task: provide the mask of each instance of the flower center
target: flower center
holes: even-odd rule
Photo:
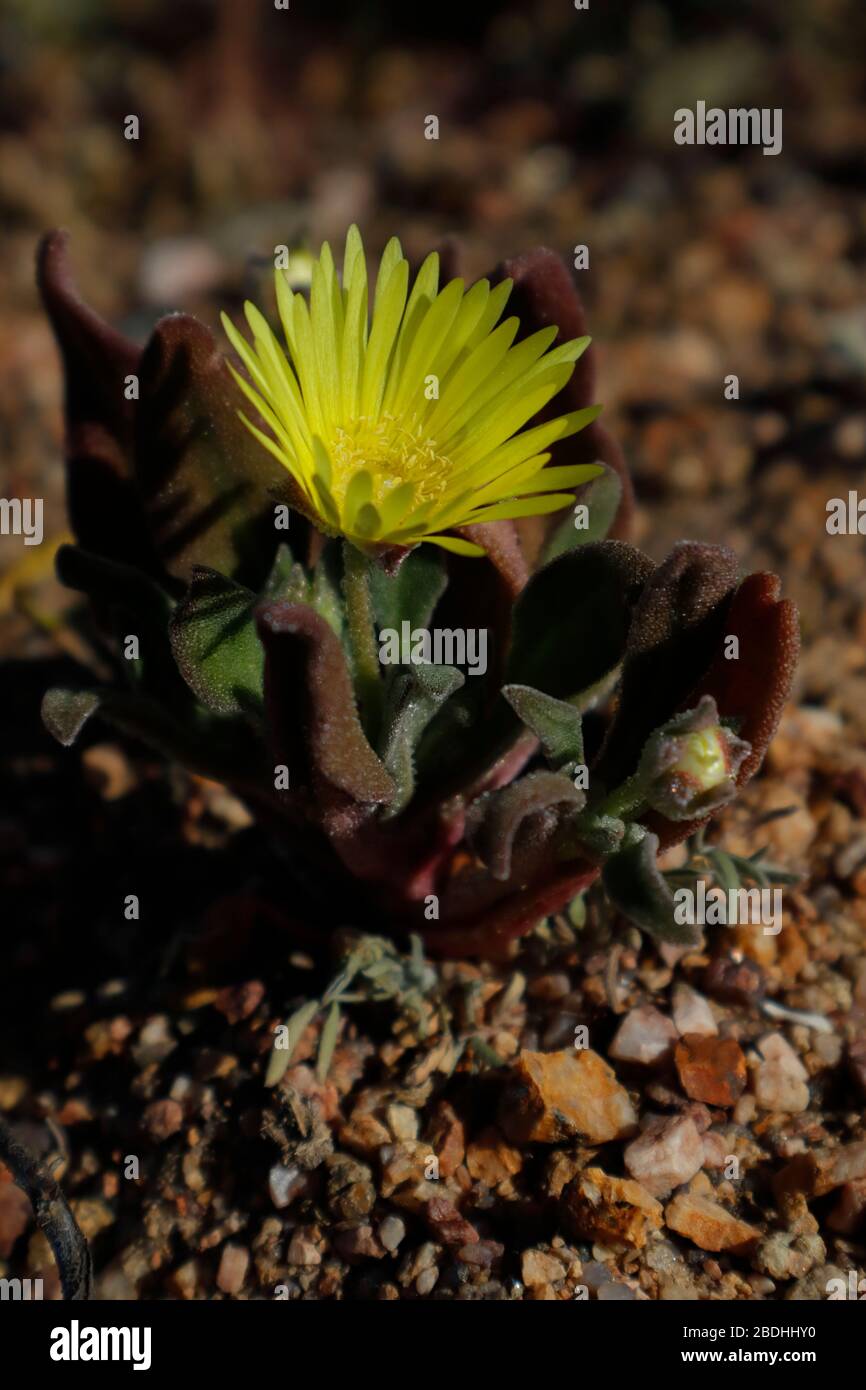
[[[446,488],[452,469],[451,461],[439,454],[435,441],[426,436],[421,425],[407,426],[386,414],[374,420],[364,417],[352,422],[348,428],[338,427],[329,448],[334,472],[332,490],[335,497],[342,503],[350,480],[362,466],[369,471],[373,480],[373,501],[380,504],[394,488],[408,481],[416,484],[415,505],[437,499]]]

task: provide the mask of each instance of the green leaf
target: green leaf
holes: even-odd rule
[[[464,676],[457,668],[450,666],[417,665],[408,672],[398,674],[390,686],[383,724],[384,734],[382,760],[397,786],[397,794],[384,816],[387,820],[400,812],[411,799],[415,784],[415,752],[419,739],[441,705],[464,684]]]
[[[289,547],[284,541],[278,547],[271,570],[260,594],[260,599],[266,602],[283,598],[294,603],[301,602],[308,602],[309,584],[303,566],[295,562]]]
[[[73,690],[62,688],[52,688],[46,692],[42,702],[41,717],[48,731],[66,748],[72,745],[91,716],[100,706],[100,697],[98,692],[91,690]]]
[[[525,725],[539,738],[545,756],[555,770],[571,775],[576,767],[583,764],[584,756],[581,715],[577,709],[572,705],[524,685],[506,685],[501,692]]]
[[[235,715],[258,710],[262,703],[264,655],[252,614],[257,601],[255,594],[212,570],[196,566],[187,592],[177,607],[170,623],[170,639],[175,658],[185,680],[204,705],[219,715]]]
[[[309,604],[329,625],[338,638],[343,640],[346,627],[346,614],[342,594],[342,546],[339,541],[329,541],[324,547],[313,572]]]
[[[624,652],[633,609],[654,568],[652,561],[633,547],[617,540],[584,545],[559,557],[534,574],[514,606],[512,637],[506,672],[507,683],[529,686],[561,699],[573,700],[591,688],[618,665]]]
[[[512,856],[518,836],[526,823],[539,818],[546,812],[561,818],[563,812],[570,817],[584,806],[586,793],[574,787],[571,781],[559,773],[537,770],[503,788],[491,793],[478,804],[483,817],[472,838],[483,862],[487,865],[493,878],[500,881],[508,881],[512,870]]]
[[[425,628],[429,625],[436,604],[447,586],[447,573],[444,558],[433,546],[420,546],[406,556],[395,575],[389,576],[378,566],[372,567],[371,588],[376,619],[379,627],[399,630],[402,621],[407,620],[413,629]]]
[[[285,1046],[278,1046],[276,1038],[269,1060],[264,1081],[265,1087],[272,1087],[278,1084],[288,1069],[303,1034],[318,1012],[320,1007],[319,1000],[311,1000],[302,1005],[289,1019],[286,1026]]]
[[[603,886],[611,902],[638,927],[657,940],[676,945],[694,945],[700,937],[694,925],[676,922],[674,898],[656,863],[660,840],[654,833],[646,831],[609,858],[602,871]]]
[[[327,1077],[333,1057],[338,1036],[340,1017],[340,1003],[335,1000],[331,1005],[324,1022],[319,1042],[316,1071],[318,1081],[323,1084]]]
[[[572,511],[553,533],[543,554],[543,563],[547,563],[568,551],[606,538],[616,517],[622,495],[622,481],[614,469],[603,464],[605,472],[582,489],[578,497],[578,503],[586,506],[588,510],[588,526],[583,529],[575,527],[575,517]]]

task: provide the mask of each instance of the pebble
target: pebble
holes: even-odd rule
[[[379,1259],[385,1254],[385,1250],[374,1233],[371,1225],[365,1223],[346,1230],[339,1230],[334,1237],[334,1244],[339,1253],[345,1257],[351,1259],[365,1257]]]
[[[521,1258],[521,1275],[523,1284],[528,1288],[536,1288],[555,1283],[565,1278],[566,1270],[562,1262],[556,1255],[536,1249],[523,1251]]]
[[[613,1248],[625,1246],[641,1249],[645,1246],[650,1232],[660,1229],[662,1224],[662,1206],[640,1183],[633,1180],[610,1176],[598,1167],[591,1167],[567,1187],[563,1195],[563,1205],[567,1220],[577,1236]]]
[[[631,1010],[622,1021],[609,1048],[609,1056],[616,1060],[651,1065],[661,1062],[668,1056],[677,1037],[677,1031],[672,1020],[653,1007],[645,1005]]]
[[[398,1216],[391,1214],[384,1218],[378,1229],[378,1238],[385,1250],[391,1253],[395,1252],[399,1247],[406,1234],[406,1226],[404,1221]]]
[[[439,1275],[438,1269],[432,1267],[422,1271],[419,1275],[415,1283],[416,1290],[420,1296],[424,1296],[430,1293],[436,1285]]]
[[[246,1247],[232,1243],[227,1243],[222,1250],[216,1281],[220,1290],[232,1296],[238,1295],[245,1281],[250,1261],[250,1255]]]
[[[743,1051],[733,1039],[721,1039],[715,1036],[687,1035],[677,1044],[674,1055],[676,1067],[683,1090],[690,1098],[713,1106],[728,1107],[734,1105],[745,1088],[747,1079],[746,1061]]]
[[[514,1065],[514,1084],[506,1089],[501,1110],[502,1128],[513,1143],[540,1142],[553,1143],[576,1134],[596,1143],[631,1137],[637,1127],[637,1117],[627,1091],[619,1084],[611,1067],[594,1051],[570,1049],[553,1053],[522,1051]]]
[[[283,1209],[289,1206],[293,1200],[305,1190],[308,1184],[308,1175],[295,1165],[286,1165],[276,1164],[269,1170],[269,1190],[272,1202],[279,1209]]]
[[[653,1116],[640,1135],[627,1146],[624,1152],[624,1162],[629,1173],[654,1197],[665,1197],[676,1187],[690,1180],[704,1166],[704,1141],[693,1118],[682,1114],[673,1117]]]
[[[739,1219],[710,1198],[690,1193],[682,1193],[675,1196],[665,1209],[665,1222],[670,1229],[686,1237],[701,1249],[712,1252],[727,1251],[744,1254],[755,1245],[761,1234],[758,1229]]]
[[[389,1104],[386,1110],[386,1120],[395,1140],[416,1140],[418,1136],[418,1113],[410,1107],[402,1104]]]
[[[708,1000],[685,982],[679,981],[674,984],[672,995],[672,1017],[675,1026],[680,1035],[691,1034],[709,1036],[718,1034],[718,1029]]]
[[[294,1234],[289,1245],[287,1256],[288,1263],[295,1266],[317,1266],[321,1263],[322,1255],[317,1245],[299,1229]]]
[[[523,1151],[508,1145],[500,1131],[494,1125],[485,1129],[470,1144],[466,1153],[466,1166],[471,1177],[489,1187],[496,1187],[520,1172],[524,1161]]]
[[[479,1234],[475,1227],[461,1214],[452,1201],[445,1197],[436,1196],[428,1201],[423,1212],[433,1233],[441,1243],[447,1246],[459,1246],[476,1243],[479,1239]]]
[[[183,1124],[184,1112],[179,1102],[170,1098],[151,1102],[145,1109],[142,1118],[143,1126],[150,1137],[158,1142],[164,1141],[180,1130]]]
[[[775,1032],[764,1035],[757,1043],[760,1059],[752,1072],[752,1088],[757,1104],[761,1109],[789,1114],[798,1114],[808,1108],[810,1097],[808,1082],[808,1073],[794,1050],[782,1034]]]

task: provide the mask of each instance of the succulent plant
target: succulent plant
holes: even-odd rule
[[[69,277],[64,236],[51,233],[40,248],[39,281],[66,365],[68,510],[77,543],[58,552],[59,577],[87,597],[91,637],[110,676],[98,688],[49,690],[42,705],[46,726],[67,746],[94,715],[193,770],[229,784],[256,813],[285,860],[286,902],[318,923],[420,935],[434,953],[492,955],[599,879],[615,907],[660,940],[687,941],[656,854],[693,833],[758,769],[789,690],[798,647],[796,615],[771,574],[738,577],[735,556],[720,546],[683,542],[658,566],[628,542],[633,497],[620,449],[596,417],[593,357],[573,281],[554,252],[534,250],[467,290],[458,279],[438,291],[438,257],[427,258],[414,283],[395,240],[383,253],[369,331],[364,248],[351,231],[341,284],[327,247],[314,267],[309,306],[277,273],[277,308],[287,343],[282,347],[261,311],[247,306],[252,346],[229,320],[224,325],[247,376],[228,364],[209,329],[182,313],[161,319],[142,352],[80,302]],[[465,634],[484,634],[484,661],[468,661]],[[515,316],[496,328],[507,303]]]

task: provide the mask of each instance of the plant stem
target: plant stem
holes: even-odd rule
[[[89,1247],[75,1219],[57,1182],[43,1164],[17,1140],[4,1120],[0,1117],[0,1159],[9,1169],[16,1184],[24,1190],[30,1199],[38,1225],[48,1240],[55,1256],[65,1300],[86,1300],[90,1298],[92,1283],[92,1267]]]
[[[634,774],[611,792],[594,811],[597,816],[606,815],[622,819],[634,815],[642,808],[645,799],[643,783],[638,774]]]
[[[369,560],[353,545],[345,540],[343,547],[343,586],[352,652],[356,688],[362,724],[369,739],[374,741],[379,729],[382,707],[382,690],[372,602],[369,581]]]

